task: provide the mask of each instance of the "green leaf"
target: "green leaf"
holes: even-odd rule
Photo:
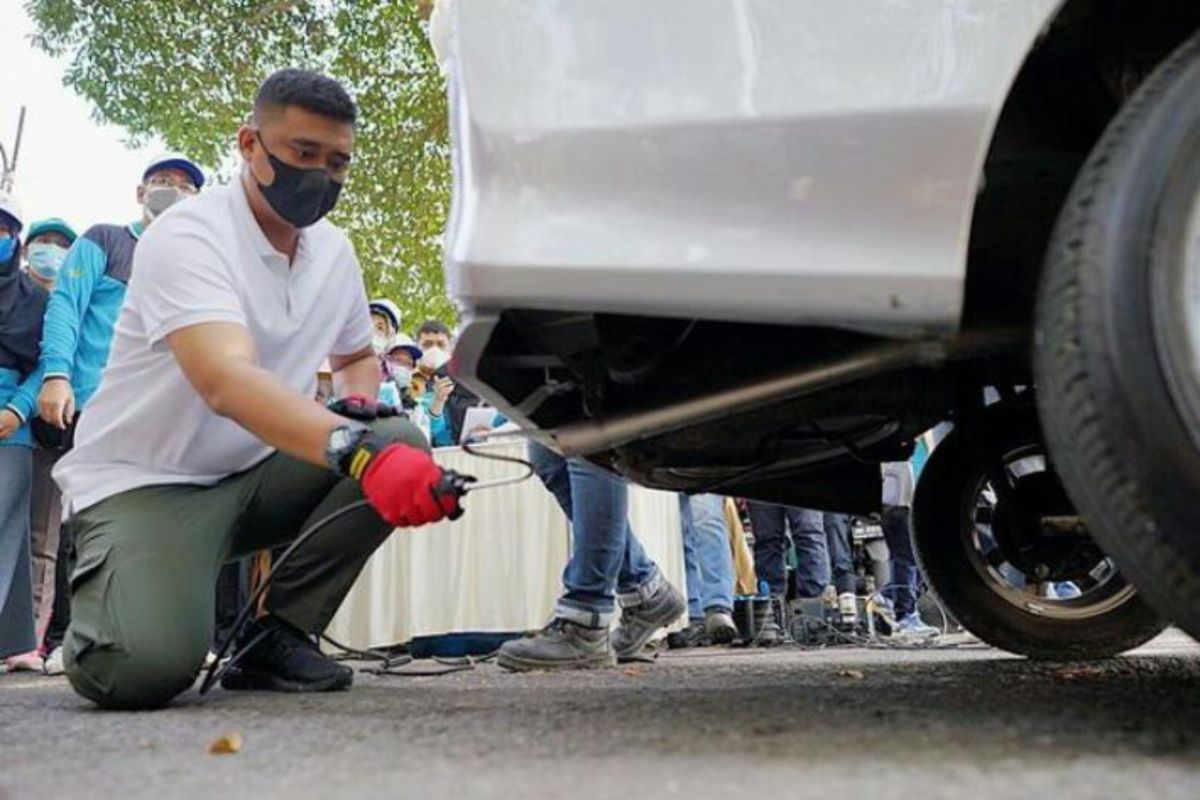
[[[133,145],[156,136],[227,180],[236,171],[235,133],[249,113],[258,84],[275,69],[294,66],[320,70],[344,82],[361,109],[353,170],[332,220],[346,230],[355,244],[370,295],[391,297],[402,309],[409,330],[429,316],[450,321],[456,316],[444,290],[440,239],[449,208],[451,182],[445,87],[426,37],[425,0],[118,0],[30,0],[25,7],[35,24],[34,47],[68,60],[64,83],[92,103],[95,119],[123,127]]]

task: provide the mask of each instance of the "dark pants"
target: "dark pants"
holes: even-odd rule
[[[822,515],[831,564],[834,585],[839,594],[857,593],[857,576],[854,569],[850,516],[843,514],[826,512]]]
[[[43,643],[47,652],[61,645],[70,620],[70,594],[68,578],[71,568],[71,549],[74,539],[69,525],[60,526],[56,522],[53,537],[58,558],[50,565],[53,569],[53,582],[48,591],[49,610]],[[247,600],[250,565],[249,558],[231,562],[223,566],[218,579],[217,589],[214,648],[226,638],[241,608]],[[38,497],[36,487],[34,493],[35,526],[37,518]],[[38,599],[35,586],[35,604]],[[56,502],[55,509],[62,507]]]
[[[51,471],[63,453],[61,450],[35,447],[33,451],[33,476],[31,496],[31,552],[33,568],[33,598],[35,613],[35,628],[41,644],[48,629],[53,612],[59,578],[58,559],[62,509],[60,492],[51,475]],[[64,569],[61,583],[66,584],[66,574]]]
[[[213,640],[216,586],[222,563],[293,540],[314,522],[364,497],[358,484],[323,468],[277,453],[255,467],[208,487],[189,485],[150,486],[115,495],[75,515],[70,522],[76,538],[76,565],[71,577],[72,619],[64,643],[66,673],[77,693],[107,708],[150,708],[162,706],[192,685]],[[368,506],[342,516],[305,543],[277,572],[264,601],[267,612],[304,631],[317,634],[326,627],[372,552],[389,536],[393,529]],[[372,424],[373,431],[387,439],[427,448],[423,435],[407,420],[389,419]]]
[[[70,621],[70,600],[69,577],[73,568],[74,540],[70,525],[61,523],[61,492],[50,477],[48,492],[42,499],[48,505],[39,511],[39,499],[36,487],[34,497],[34,513],[41,516],[59,517],[52,522],[48,520],[45,525],[57,524],[57,542],[53,578],[53,597],[42,643],[47,653],[62,645]],[[33,424],[42,428],[50,440],[44,452],[50,463],[47,469],[51,469],[73,446],[74,435],[81,413],[76,412],[74,419],[66,431],[62,432],[45,423],[34,420]],[[34,529],[36,533],[38,524],[35,520]]]
[[[248,599],[251,566],[253,562],[253,556],[229,562],[222,566],[217,581],[215,605],[215,630],[212,647],[214,651],[228,638],[238,615]]]
[[[920,584],[920,575],[916,560],[912,539],[911,522],[911,509],[907,507],[884,506],[881,523],[891,557],[892,584],[889,591],[884,592],[886,596],[893,600],[897,619],[901,619],[915,613],[917,596]]]
[[[71,525],[63,524],[60,528],[57,547],[57,555],[54,573],[54,594],[51,613],[44,641],[44,647],[48,652],[62,645],[66,630],[71,620],[69,577],[71,573],[74,541]]]
[[[786,563],[787,533],[790,530],[797,557],[797,586],[799,594],[804,597],[818,597],[830,580],[830,562],[822,512],[754,501],[749,503],[750,520],[754,537],[754,550],[756,573],[760,582],[766,582],[771,595],[786,595],[787,583]]]

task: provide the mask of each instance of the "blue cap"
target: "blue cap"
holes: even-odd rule
[[[77,238],[77,234],[72,227],[61,218],[49,218],[37,221],[32,224],[26,234],[26,240],[31,241],[40,235],[48,233],[58,233],[64,236],[72,245]]]
[[[153,173],[167,169],[177,169],[186,173],[198,190],[205,184],[205,175],[198,165],[193,161],[178,153],[171,152],[162,154],[151,160],[144,171],[142,179],[144,181],[150,177]]]
[[[418,361],[422,358],[423,353],[413,340],[404,333],[398,333],[387,351],[387,354],[401,350],[407,351],[413,359],[414,363]]]

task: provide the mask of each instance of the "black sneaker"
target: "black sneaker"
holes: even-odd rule
[[[688,626],[682,630],[670,633],[666,638],[668,649],[687,649],[695,647],[707,647],[713,644],[708,634],[705,620],[695,620],[690,622]]]
[[[781,616],[783,608],[783,598],[778,596],[771,596],[769,609],[761,627],[751,644],[769,648],[784,644],[785,638]]]
[[[251,690],[289,692],[322,692],[348,689],[353,681],[353,670],[326,657],[312,640],[300,630],[275,617],[266,617],[250,624],[238,643],[239,651],[261,634],[265,637],[253,645],[221,679],[221,686],[228,690]]]

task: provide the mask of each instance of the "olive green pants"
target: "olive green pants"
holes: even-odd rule
[[[150,708],[162,706],[193,685],[212,641],[216,582],[222,563],[255,551],[287,543],[315,521],[363,497],[358,483],[278,452],[254,468],[229,477],[214,486],[169,485],[140,488],[113,496],[75,515],[70,522],[75,536],[75,565],[71,578],[72,616],[64,644],[66,672],[74,689],[81,695],[106,708]],[[393,529],[368,507],[340,517],[307,542],[278,570],[265,598],[267,611],[312,634],[325,629],[372,552],[386,539]],[[406,420],[388,419],[373,424],[375,432],[391,440],[428,448],[419,431]]]

